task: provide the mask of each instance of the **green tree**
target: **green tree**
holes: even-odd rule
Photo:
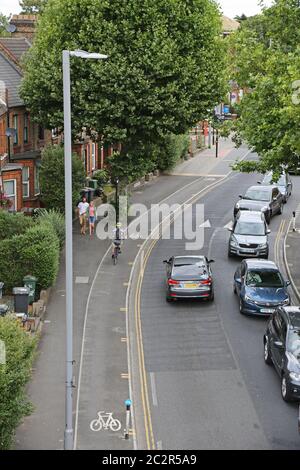
[[[0,14],[0,36],[8,36],[9,34],[6,29],[7,26],[9,22],[9,18],[3,14],[1,12]]]
[[[206,116],[208,109],[212,109],[221,99],[225,91],[224,67],[225,45],[220,36],[221,28],[221,18],[216,3],[212,0],[128,0],[124,3],[117,0],[64,0],[50,0],[40,21],[35,42],[27,58],[22,94],[33,116],[47,128],[63,126],[61,50],[66,49],[78,49],[106,53],[110,57],[105,61],[88,61],[72,58],[72,120],[74,132],[78,132],[83,125],[90,129],[96,129],[104,138],[105,142],[119,142],[123,145],[120,158],[143,159],[143,154],[137,150],[156,142],[165,134],[184,134],[193,124]]]
[[[242,15],[236,15],[234,19],[239,22],[241,23],[249,18],[243,13]]]
[[[21,327],[14,318],[5,317],[0,319],[0,340],[5,347],[6,353],[6,360],[5,364],[0,364],[0,394],[1,398],[0,403],[0,450],[10,449],[15,430],[23,417],[31,412],[32,408],[26,396],[25,387],[31,376],[31,369],[37,340],[27,334]]]
[[[283,165],[291,168],[299,165],[300,145],[300,131],[299,127],[300,109],[299,91],[300,63],[300,50],[299,46],[300,34],[300,13],[299,2],[294,0],[277,0],[271,8],[264,10],[262,14],[244,22],[240,30],[230,39],[230,52],[231,72],[234,79],[247,91],[240,107],[241,116],[237,124],[237,141],[243,139],[259,154],[260,158],[258,162],[242,162],[234,168],[245,171],[266,171],[270,169],[279,172]]]
[[[55,209],[64,213],[65,208],[64,163],[64,151],[62,146],[49,146],[43,151],[42,158],[42,163],[40,173],[40,182],[41,196],[42,200],[48,209]],[[84,185],[85,177],[85,172],[83,163],[80,159],[77,154],[72,154],[72,170],[73,184],[72,193],[73,207],[75,207],[80,196],[80,191]]]
[[[20,6],[22,9],[21,14],[33,14],[42,13],[48,1],[49,0],[20,0],[19,2]]]

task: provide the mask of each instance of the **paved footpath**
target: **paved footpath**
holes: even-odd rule
[[[287,266],[288,267],[289,275],[293,284],[294,290],[296,293],[296,302],[298,306],[300,303],[300,204],[296,211],[296,229],[297,230],[293,231],[293,224],[291,224],[289,230],[287,234],[285,245]]]
[[[123,435],[125,416],[124,400],[128,398],[129,392],[127,355],[126,316],[125,308],[126,288],[135,252],[138,248],[138,241],[128,240],[118,266],[112,266],[111,258],[105,255],[110,246],[110,241],[99,241],[97,237],[81,236],[77,223],[74,228],[74,371],[75,384],[74,395],[74,422],[77,426],[76,443],[78,449],[132,449],[132,439],[125,441]],[[15,442],[15,449],[63,449],[65,404],[65,278],[64,261],[62,257],[58,278],[50,299],[32,379],[28,387],[29,397],[35,408],[33,414],[26,418],[17,430]],[[221,141],[220,156],[216,160],[214,148],[201,152],[193,158],[178,165],[175,170],[168,175],[163,175],[133,193],[131,201],[148,205],[158,203],[184,186],[190,184],[196,190],[202,176],[209,175],[220,177],[228,172],[230,163],[239,155],[229,140]],[[96,417],[97,411],[112,412],[122,423],[122,428],[117,434],[110,431],[96,433],[89,431],[89,422]],[[83,330],[85,334],[85,341],[83,347],[81,384],[78,419],[76,420],[76,405],[82,346]],[[88,375],[91,370],[97,370],[97,375]],[[119,281],[115,285],[116,275]]]

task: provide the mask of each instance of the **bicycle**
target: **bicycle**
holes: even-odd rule
[[[116,432],[120,430],[121,428],[121,422],[117,419],[113,418],[112,413],[106,413],[103,411],[97,412],[98,416],[99,417],[91,421],[90,425],[90,429],[95,432],[99,432],[102,428],[106,431],[109,427],[111,431]],[[106,417],[106,422],[105,420]]]
[[[121,241],[119,240],[115,240],[114,243],[114,247],[112,257],[114,266],[115,265],[116,265],[118,260],[118,256],[121,252],[120,245],[121,245]]]

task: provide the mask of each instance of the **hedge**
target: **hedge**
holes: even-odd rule
[[[0,450],[5,450],[10,448],[16,427],[18,426],[22,418],[27,415],[32,411],[32,407],[26,398],[25,387],[31,376],[31,371],[37,340],[24,331],[16,320],[9,316],[0,319],[0,340],[4,343],[6,352],[6,363],[0,365]]]
[[[59,242],[56,234],[52,226],[47,223],[45,224],[40,223],[28,229],[25,234],[13,236],[12,238],[0,241],[0,278],[5,284],[5,289],[9,290],[14,287],[23,285],[23,277],[28,274],[38,277],[38,289],[43,289],[47,288],[53,284],[57,276],[59,265]]]
[[[32,227],[34,223],[32,218],[26,216],[20,213],[15,213],[17,214],[10,213],[5,210],[0,210],[0,240],[10,238],[15,235],[19,235],[25,233],[28,228]]]
[[[60,247],[62,249],[64,244],[65,238],[65,220],[64,215],[60,212],[56,210],[52,209],[48,210],[43,208],[44,209],[38,209],[37,212],[38,217],[36,218],[37,223],[44,224],[48,224],[52,226],[57,236],[59,241]]]

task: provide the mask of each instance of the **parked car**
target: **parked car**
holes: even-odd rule
[[[204,299],[213,301],[214,297],[214,286],[210,264],[214,262],[214,260],[209,260],[204,256],[179,256],[170,258],[170,260],[165,260],[167,275],[166,286],[167,290],[166,299],[169,302],[176,299],[189,298],[200,299]]]
[[[275,312],[270,319],[263,339],[264,343],[264,357],[265,363],[269,365],[273,364],[281,379],[281,394],[284,401],[300,400],[300,307],[290,306],[292,307],[279,307]]]
[[[269,244],[268,235],[270,231],[266,223],[264,214],[261,212],[240,211],[237,215],[232,228],[227,229],[231,232],[229,241],[228,252],[228,257],[236,256],[268,258],[269,252]]]
[[[279,190],[276,186],[259,186],[253,186],[249,188],[244,196],[239,195],[240,199],[235,206],[234,211],[234,217],[236,217],[237,213],[244,210],[253,211],[260,211],[264,213],[266,221],[269,225],[271,217],[277,213],[281,214],[283,210],[283,196]]]
[[[274,262],[261,259],[245,259],[237,269],[234,276],[234,292],[239,296],[239,303],[240,313],[260,315],[264,316],[272,314],[278,306],[285,306],[290,304],[290,297],[287,288],[290,284],[290,281],[285,281],[282,276],[278,268]]]
[[[274,181],[273,178],[273,172],[271,171],[265,175],[263,179],[259,184],[266,186],[267,185],[272,185],[278,187],[278,188],[283,196],[283,200],[285,204],[291,195],[293,186],[292,183],[290,176],[287,172],[282,173],[279,178],[278,181]]]

